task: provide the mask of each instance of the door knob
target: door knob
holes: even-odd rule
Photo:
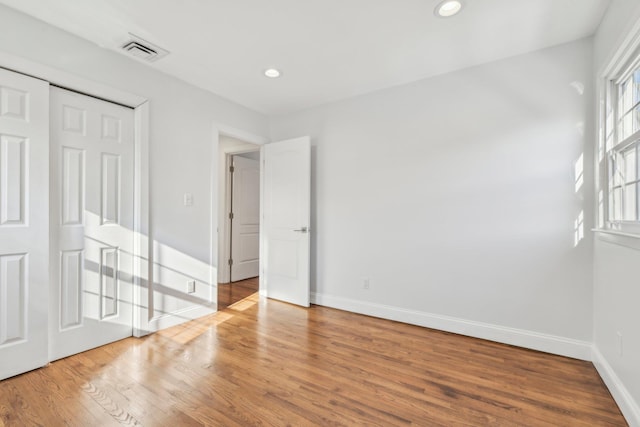
[[[309,231],[308,227],[302,227],[301,229],[296,229],[292,231],[296,232],[307,233]]]

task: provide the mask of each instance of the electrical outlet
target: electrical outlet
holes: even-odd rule
[[[621,332],[617,332],[616,337],[617,335],[617,343],[619,357],[623,355],[623,337]]]
[[[183,198],[183,205],[188,207],[193,206],[193,194],[191,193],[184,193]]]
[[[370,279],[367,277],[363,277],[362,280],[362,285],[363,289],[368,290],[370,289]]]
[[[190,280],[188,281],[187,282],[187,293],[195,293],[196,289],[196,284],[195,280]]]

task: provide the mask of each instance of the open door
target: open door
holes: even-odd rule
[[[234,155],[231,171],[232,214],[231,219],[231,268],[230,277],[231,283],[259,276],[259,256],[260,202],[260,165],[258,160],[242,157],[242,155]]]
[[[47,336],[49,283],[48,278],[49,222],[48,172],[49,167],[49,83],[0,68],[0,380],[43,366],[48,362],[48,340]]]
[[[268,297],[307,307],[310,305],[310,148],[310,137],[304,137],[264,145],[264,258],[264,279]]]

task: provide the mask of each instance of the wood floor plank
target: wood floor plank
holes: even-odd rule
[[[0,382],[0,427],[33,425],[108,426],[116,425],[173,426],[314,426],[486,426],[626,426],[625,420],[591,363],[317,306],[306,309],[257,296],[258,279],[237,283],[234,289],[222,288],[224,309],[213,315],[171,328],[141,339],[131,338],[57,361],[44,368]]]
[[[257,292],[259,287],[259,277],[255,277],[241,281],[223,284],[218,284],[218,309],[221,310]]]

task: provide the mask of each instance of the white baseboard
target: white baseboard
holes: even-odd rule
[[[640,406],[635,401],[629,392],[608,362],[595,345],[592,348],[592,361],[601,377],[608,388],[630,426],[635,427],[640,427]]]
[[[143,336],[148,334],[154,332],[184,323],[216,312],[216,308],[215,305],[197,305],[188,308],[169,313],[164,314],[160,316],[152,318],[149,322],[149,331],[144,331],[139,335],[133,335],[136,336]]]
[[[367,315],[459,334],[526,348],[569,357],[584,360],[591,361],[591,350],[592,346],[590,342],[535,332],[446,316],[374,303],[366,302],[324,294],[311,293],[311,301],[315,304]]]

